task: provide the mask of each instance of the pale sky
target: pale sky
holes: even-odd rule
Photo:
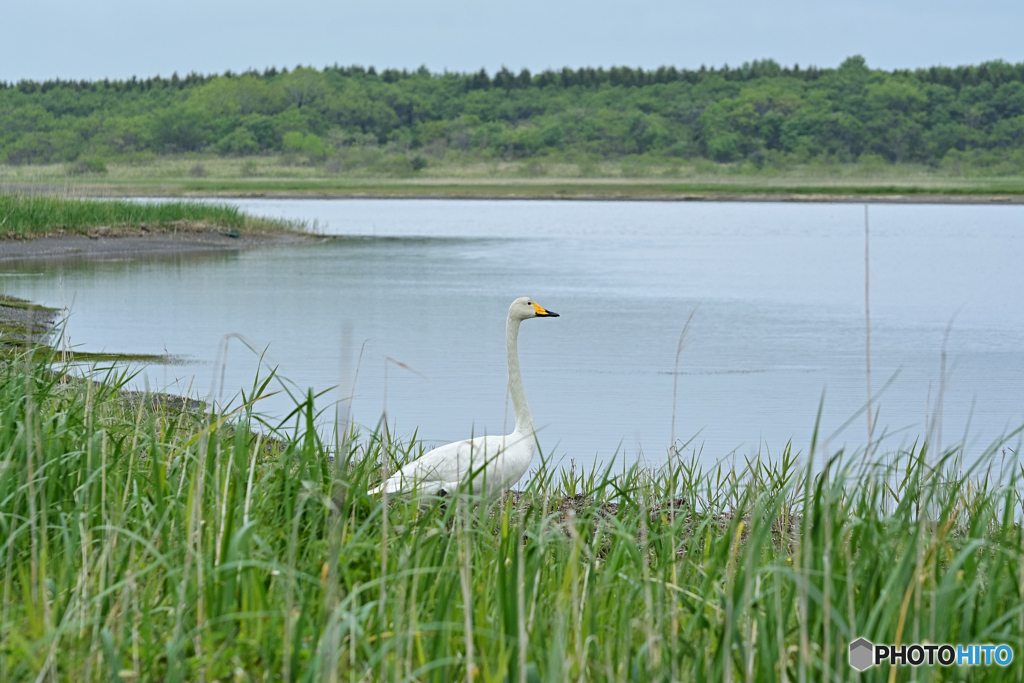
[[[139,0],[0,0],[0,80],[63,78],[90,79],[232,71],[273,66],[356,64],[414,69],[423,64],[433,71],[493,71],[504,65],[514,70],[616,65],[693,68],[771,58],[785,65],[833,67],[852,54],[863,54],[869,66],[887,69],[969,64],[996,59],[1024,62],[1024,2],[1018,0],[797,0],[783,3],[760,0],[707,1],[509,0],[375,0],[371,2],[316,0],[182,0],[159,2]]]

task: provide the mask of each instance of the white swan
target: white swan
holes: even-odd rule
[[[526,319],[540,317],[558,317],[558,314],[547,310],[526,296],[514,300],[509,309],[506,328],[508,365],[508,389],[515,413],[515,429],[511,434],[502,436],[484,436],[448,444],[434,449],[406,465],[383,482],[369,491],[371,495],[378,494],[386,487],[388,493],[407,492],[414,489],[423,494],[451,493],[472,476],[472,492],[491,494],[505,490],[520,479],[528,469],[536,448],[534,426],[523,388],[517,348],[517,340],[520,323]]]

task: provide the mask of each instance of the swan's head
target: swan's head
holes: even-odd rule
[[[512,302],[509,311],[509,317],[513,319],[522,320],[540,317],[559,317],[559,315],[544,308],[529,297],[521,297]]]

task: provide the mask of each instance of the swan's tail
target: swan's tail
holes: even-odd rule
[[[383,482],[379,485],[368,490],[368,495],[375,496],[381,494],[386,486],[389,494],[401,493],[402,477],[400,472],[399,472]]]
[[[459,486],[458,482],[448,482],[436,480],[426,480],[409,475],[400,470],[380,484],[368,490],[367,494],[371,496],[380,495],[386,486],[389,495],[397,495],[417,493],[421,495],[441,495],[456,490]]]

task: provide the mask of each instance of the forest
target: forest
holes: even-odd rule
[[[228,157],[281,155],[288,163],[321,166],[336,173],[358,167],[366,150],[373,150],[380,170],[412,172],[442,162],[540,159],[584,164],[620,159],[696,160],[771,169],[816,162],[925,165],[954,174],[1014,175],[1024,170],[1024,63],[988,62],[981,65],[888,71],[870,69],[862,57],[854,55],[835,68],[783,67],[769,59],[736,67],[646,70],[624,67],[486,73],[432,73],[424,67],[414,71],[332,66],[232,73],[109,80],[0,83],[0,164],[74,163],[80,172],[103,171],[105,161],[145,163],[158,157],[199,153]]]

